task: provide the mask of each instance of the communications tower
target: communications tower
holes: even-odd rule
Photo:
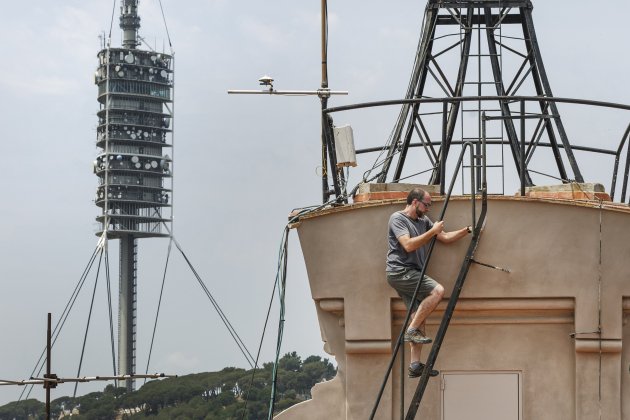
[[[122,47],[112,48],[109,41],[98,54],[98,68],[95,74],[99,104],[96,146],[101,149],[94,162],[94,172],[99,178],[95,202],[102,212],[96,219],[100,224],[97,235],[120,240],[118,344],[118,374],[135,374],[137,279],[137,260],[138,238],[169,237],[172,220],[172,160],[167,153],[172,146],[173,96],[173,55],[139,49],[140,18],[138,14],[138,0],[121,0],[120,28],[123,32]],[[134,390],[133,380],[126,380],[127,390]]]

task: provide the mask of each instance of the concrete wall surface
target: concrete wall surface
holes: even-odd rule
[[[508,197],[489,197],[486,225],[474,258],[480,262],[507,269],[510,273],[473,263],[436,363],[441,375],[430,380],[417,418],[443,420],[456,419],[455,410],[468,410],[471,419],[498,410],[509,411],[516,419],[630,419],[630,221],[630,207],[595,202]],[[407,310],[386,280],[387,221],[393,212],[405,208],[402,200],[383,200],[328,209],[301,219],[297,227],[326,351],[336,358],[339,372],[334,380],[315,386],[312,399],[278,414],[277,419],[369,419]],[[426,272],[445,286],[445,299],[427,321],[427,334],[435,335],[470,240],[471,235],[454,244],[437,244]],[[402,367],[397,359],[378,409],[376,419],[398,419],[412,397],[418,380],[406,377],[409,354],[405,348]],[[446,232],[472,224],[470,198],[453,197],[444,218]],[[436,196],[429,217],[435,220],[444,203]],[[500,390],[509,394],[509,398],[490,398],[488,403],[480,403]],[[430,350],[425,345],[423,361]]]

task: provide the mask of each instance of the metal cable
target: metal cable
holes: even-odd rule
[[[111,44],[111,38],[113,25],[115,10],[116,4],[116,0],[114,0],[112,9],[112,13],[111,17],[110,26],[107,44],[108,48]]]
[[[162,299],[165,282],[167,270],[171,252],[173,239],[172,241],[172,237],[169,242],[166,260],[164,270],[162,283],[158,302],[155,320],[152,335],[151,342],[149,350],[145,374],[149,373],[148,372],[149,366],[152,353],[152,349],[154,344],[155,333],[156,333],[158,319],[161,306]],[[146,383],[146,379],[145,377],[144,383]]]
[[[199,275],[175,238],[173,238],[173,241],[189,266],[194,275],[207,296],[217,312],[222,321],[226,327],[250,366],[253,367],[254,358],[253,357],[236,331],[229,321],[224,313]]]
[[[94,303],[98,282],[99,275],[104,252],[101,252],[100,255],[96,273],[94,286],[90,306],[84,337],[80,359],[78,368],[77,377],[80,377],[81,368],[85,352],[85,348],[87,340],[90,323],[93,310]],[[76,397],[76,394],[78,386],[78,382],[76,382],[74,387],[73,398]]]
[[[283,336],[285,316],[285,304],[286,278],[288,247],[288,239],[289,227],[288,224],[285,228],[283,235],[283,244],[280,251],[280,256],[278,264],[279,267],[276,278],[276,282],[279,286],[278,288],[280,303],[280,311],[276,349],[276,353],[272,376],[272,383],[270,400],[268,414],[268,420],[272,420],[277,388],[277,382],[278,364],[280,355]]]
[[[172,53],[172,45],[171,41],[170,36],[167,25],[161,0],[159,0],[159,3],[164,24],[167,35],[167,37],[171,51]]]
[[[242,412],[241,419],[242,420],[244,419],[249,399],[249,394],[252,388],[255,377],[256,370],[258,366],[259,359],[268,323],[276,289],[278,285],[278,277],[277,274],[275,279],[268,308],[258,349],[254,369],[252,370],[252,374],[249,387],[246,394],[244,407]],[[281,247],[282,250],[282,244]]]
[[[92,254],[88,263],[84,269],[80,279],[72,293],[58,321],[54,328],[52,333],[54,336],[52,343],[53,347],[61,331],[81,289],[93,264],[101,245],[100,240],[99,243]],[[37,361],[29,377],[34,377],[37,370],[37,376],[39,376],[44,366],[45,362],[44,357],[46,353],[46,348],[44,348]],[[22,399],[27,388],[25,387],[20,394],[17,402],[19,403]],[[32,384],[26,396],[26,400],[30,396],[33,386]]]

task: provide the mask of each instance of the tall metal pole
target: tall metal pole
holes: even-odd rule
[[[119,327],[118,331],[119,375],[131,375],[135,374],[135,364],[136,300],[137,277],[136,262],[137,243],[133,235],[126,235],[120,238],[120,272],[119,295]],[[125,386],[128,392],[134,390],[134,379],[126,379]]]
[[[46,420],[50,420],[51,416],[51,405],[50,407],[51,394],[50,390],[53,388],[56,388],[57,384],[56,380],[58,379],[57,375],[51,373],[51,365],[52,367],[51,358],[52,341],[51,322],[52,317],[50,312],[47,316],[47,331],[46,354],[46,372],[44,375],[44,379],[43,385],[46,391],[46,399],[45,404]]]
[[[326,135],[326,124],[327,118],[323,111],[327,108],[327,96],[320,96],[322,112],[321,117],[321,138],[322,160],[322,198],[324,203],[328,201],[329,196],[328,175],[328,161]],[[322,58],[321,67],[322,76],[321,85],[321,89],[328,89],[327,58],[327,0],[321,0],[321,54]]]
[[[526,171],[525,152],[525,101],[521,99],[520,104],[520,128],[521,132],[520,147],[520,166],[519,170],[520,174],[520,195],[525,196],[526,177],[527,175]]]
[[[46,349],[47,353],[46,360],[46,378],[51,378],[51,313],[48,313],[47,320],[47,342]],[[46,412],[46,420],[50,420],[50,396],[51,382],[45,382],[46,396],[46,404],[45,408]]]
[[[120,236],[120,257],[119,308],[119,328],[118,332],[119,370],[119,374],[130,375],[135,374],[135,348],[136,290],[137,286],[136,265],[137,242],[132,234]],[[138,0],[123,0],[121,5],[120,26],[123,31],[123,37],[122,44],[123,48],[135,49],[139,44],[137,31],[140,27],[140,18],[138,14]],[[127,391],[133,391],[135,383],[134,379],[126,379],[125,384]]]

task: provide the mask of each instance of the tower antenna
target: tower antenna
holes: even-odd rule
[[[104,239],[120,239],[120,273],[118,339],[118,375],[135,375],[138,238],[169,237],[172,225],[172,159],[163,151],[173,147],[173,55],[138,49],[140,21],[138,14],[138,0],[121,0],[120,26],[123,32],[122,47],[112,48],[109,42],[98,54],[99,64],[94,81],[98,85],[99,117],[96,146],[102,149],[94,162],[94,171],[99,179],[95,202],[102,212],[97,218],[101,229],[96,233]],[[133,376],[125,381],[127,390],[134,390]],[[162,229],[163,224],[167,226],[166,233]]]

